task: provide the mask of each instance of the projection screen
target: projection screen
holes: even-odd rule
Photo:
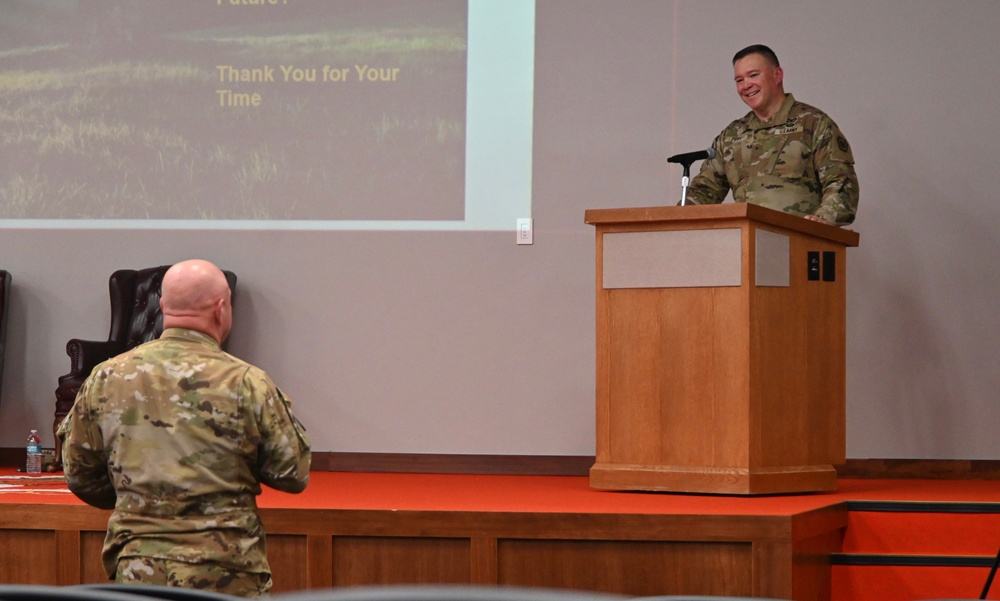
[[[465,230],[506,230],[531,213],[532,116],[535,0],[103,0],[0,0],[0,86],[5,120],[16,125],[16,134],[2,141],[5,171],[0,174],[0,226],[31,228],[124,228]]]

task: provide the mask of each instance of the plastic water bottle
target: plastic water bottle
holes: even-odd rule
[[[26,472],[33,474],[41,473],[42,469],[42,450],[41,441],[37,430],[32,429],[26,443]]]

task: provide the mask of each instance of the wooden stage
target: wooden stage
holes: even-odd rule
[[[313,472],[308,490],[299,496],[268,490],[259,498],[260,512],[268,533],[268,553],[274,575],[274,592],[355,585],[419,583],[492,584],[568,588],[639,595],[682,594],[752,595],[808,601],[831,601],[831,555],[841,550],[848,521],[847,500],[900,498],[900,484],[875,480],[840,480],[837,492],[758,497],[598,491],[590,488],[587,477]],[[56,475],[21,480],[9,469],[0,472],[0,583],[70,584],[104,582],[100,554],[108,513],[80,503]],[[947,497],[948,482],[936,492]]]

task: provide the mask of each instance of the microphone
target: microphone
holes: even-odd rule
[[[691,164],[695,161],[714,158],[716,154],[714,147],[710,147],[705,150],[691,152],[679,154],[672,156],[667,159],[668,163],[677,163],[681,164],[683,168],[682,185],[682,195],[680,205],[685,207],[687,198],[687,190],[689,186],[690,179],[689,175]]]
[[[714,158],[716,156],[716,152],[714,148],[711,147],[705,150],[691,152],[679,154],[672,156],[667,159],[667,163],[678,163],[689,167],[694,161]]]

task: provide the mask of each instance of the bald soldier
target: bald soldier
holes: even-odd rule
[[[687,192],[687,201],[693,204],[720,204],[731,189],[735,201],[761,205],[816,221],[842,226],[854,222],[858,204],[858,185],[851,148],[842,132],[830,117],[815,107],[799,102],[783,89],[783,71],[774,52],[765,45],[752,45],[738,52],[733,58],[734,76],[738,94],[751,111],[725,128],[713,142],[716,157],[704,161],[699,172],[692,180]]]
[[[65,474],[70,489],[82,500],[99,508],[112,509],[103,551],[103,563],[108,576],[120,583],[145,583],[205,589],[254,598],[266,594],[272,586],[264,532],[256,511],[256,496],[261,493],[261,483],[286,492],[300,493],[308,483],[311,454],[306,432],[291,412],[290,401],[262,370],[224,352],[221,347],[232,326],[231,292],[222,270],[207,261],[191,260],[174,265],[164,274],[160,304],[164,328],[161,336],[96,366],[82,387],[71,410],[59,427]]]

